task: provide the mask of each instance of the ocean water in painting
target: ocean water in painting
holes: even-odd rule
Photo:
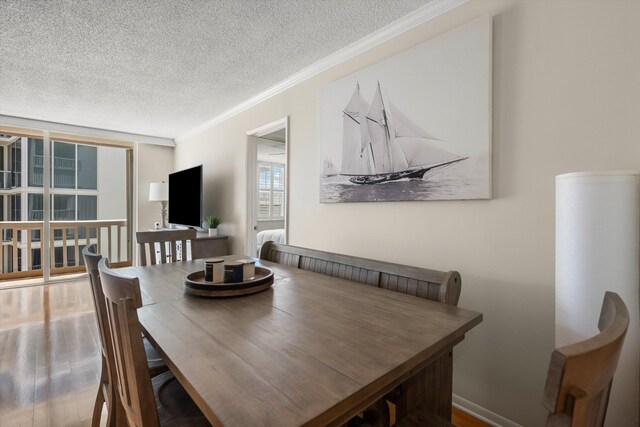
[[[465,160],[433,172],[427,172],[423,179],[392,181],[378,184],[368,185],[354,184],[349,181],[349,177],[340,175],[320,176],[320,201],[325,203],[338,202],[398,201],[475,199],[482,193],[487,198],[491,198],[491,191],[487,177],[490,172],[487,168],[486,155],[482,156],[472,156]]]

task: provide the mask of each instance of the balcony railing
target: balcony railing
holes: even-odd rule
[[[56,220],[71,221],[75,218],[76,214],[76,209],[55,209],[54,212],[54,218],[58,218]],[[44,210],[40,209],[31,209],[29,212],[30,219],[33,221],[43,221],[44,217]]]
[[[109,258],[110,264],[115,267],[131,265],[130,245],[126,220],[91,220],[87,221],[50,221],[50,262],[52,275],[84,271],[84,263],[81,253],[82,246],[97,243],[99,252],[104,256]],[[39,261],[43,255],[41,237],[43,233],[43,223],[39,221],[9,221],[0,223],[0,235],[2,239],[2,244],[0,252],[0,280],[7,279],[42,276],[42,269]]]
[[[53,165],[54,169],[66,170],[70,170],[72,171],[76,169],[76,163],[79,170],[81,161],[77,161],[74,159],[65,158],[61,157],[54,157],[54,163]],[[34,167],[44,168],[44,155],[32,155],[32,159]]]
[[[53,176],[53,181],[54,187],[59,188],[75,188],[75,175],[65,175],[61,174],[56,171]],[[36,187],[42,187],[44,184],[44,177],[43,173],[35,171],[31,171],[30,174],[30,180],[29,185]]]

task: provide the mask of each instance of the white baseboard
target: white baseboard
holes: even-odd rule
[[[489,424],[495,427],[522,427],[521,425],[514,422],[481,406],[454,394],[453,397],[453,406],[471,415],[476,418]]]

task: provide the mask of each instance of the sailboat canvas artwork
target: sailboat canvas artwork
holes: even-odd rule
[[[484,199],[491,197],[491,137],[490,132],[491,52],[491,18],[485,16],[379,63],[325,86],[320,95],[319,137],[322,159],[320,182],[320,202],[400,201],[417,200]]]

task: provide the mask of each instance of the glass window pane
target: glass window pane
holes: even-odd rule
[[[11,212],[10,221],[20,221],[22,220],[21,215],[21,199],[20,194],[14,194],[10,196]]]
[[[10,187],[21,187],[21,142],[22,138],[20,138],[10,145],[10,161],[11,179],[11,183]]]
[[[88,146],[78,145],[78,160],[77,164],[78,172],[78,189],[97,189],[97,148]]]
[[[59,142],[55,142],[53,152],[53,168],[54,178],[53,180],[55,188],[76,188],[75,176],[76,144],[72,144]]]
[[[284,168],[280,166],[273,166],[273,189],[276,190],[284,190]]]
[[[97,220],[97,196],[90,196],[78,195],[78,215],[77,217],[79,221],[86,220]]]
[[[262,219],[266,219],[270,218],[270,191],[259,191],[259,201],[258,218]]]
[[[4,159],[5,155],[5,150],[6,150],[4,146],[0,146],[0,189],[5,189],[10,188],[8,184],[7,177],[7,173],[8,167],[5,167]],[[1,217],[0,217],[1,220],[3,218]]]
[[[79,195],[77,201],[78,205],[78,209],[77,216],[78,221],[93,220],[97,220],[97,196],[89,196]],[[90,238],[97,238],[97,228],[91,226],[90,231]],[[86,238],[86,228],[82,227],[80,230],[79,235],[82,239]]]
[[[39,249],[32,249],[32,269],[34,270],[38,270],[42,269],[41,256],[41,248],[37,248]]]
[[[273,191],[273,211],[272,215],[274,219],[280,218],[284,218],[284,192]]]
[[[258,183],[259,189],[270,189],[271,185],[271,171],[269,166],[259,166],[258,173]]]
[[[28,141],[28,185],[32,187],[43,187],[44,158],[43,145],[43,140],[39,139],[29,138]]]
[[[75,195],[53,195],[53,220],[60,221],[73,221],[76,219],[75,216],[76,209],[75,208]]]
[[[54,259],[53,266],[51,267],[60,268],[64,266],[63,260],[63,256],[62,247],[55,247],[54,250]]]
[[[73,246],[67,246],[67,262],[66,266],[69,267],[75,266],[76,262],[75,257],[75,247]],[[83,256],[81,254],[81,249],[79,249],[79,256],[82,260]]]
[[[28,221],[43,221],[44,217],[43,194],[28,194]]]

